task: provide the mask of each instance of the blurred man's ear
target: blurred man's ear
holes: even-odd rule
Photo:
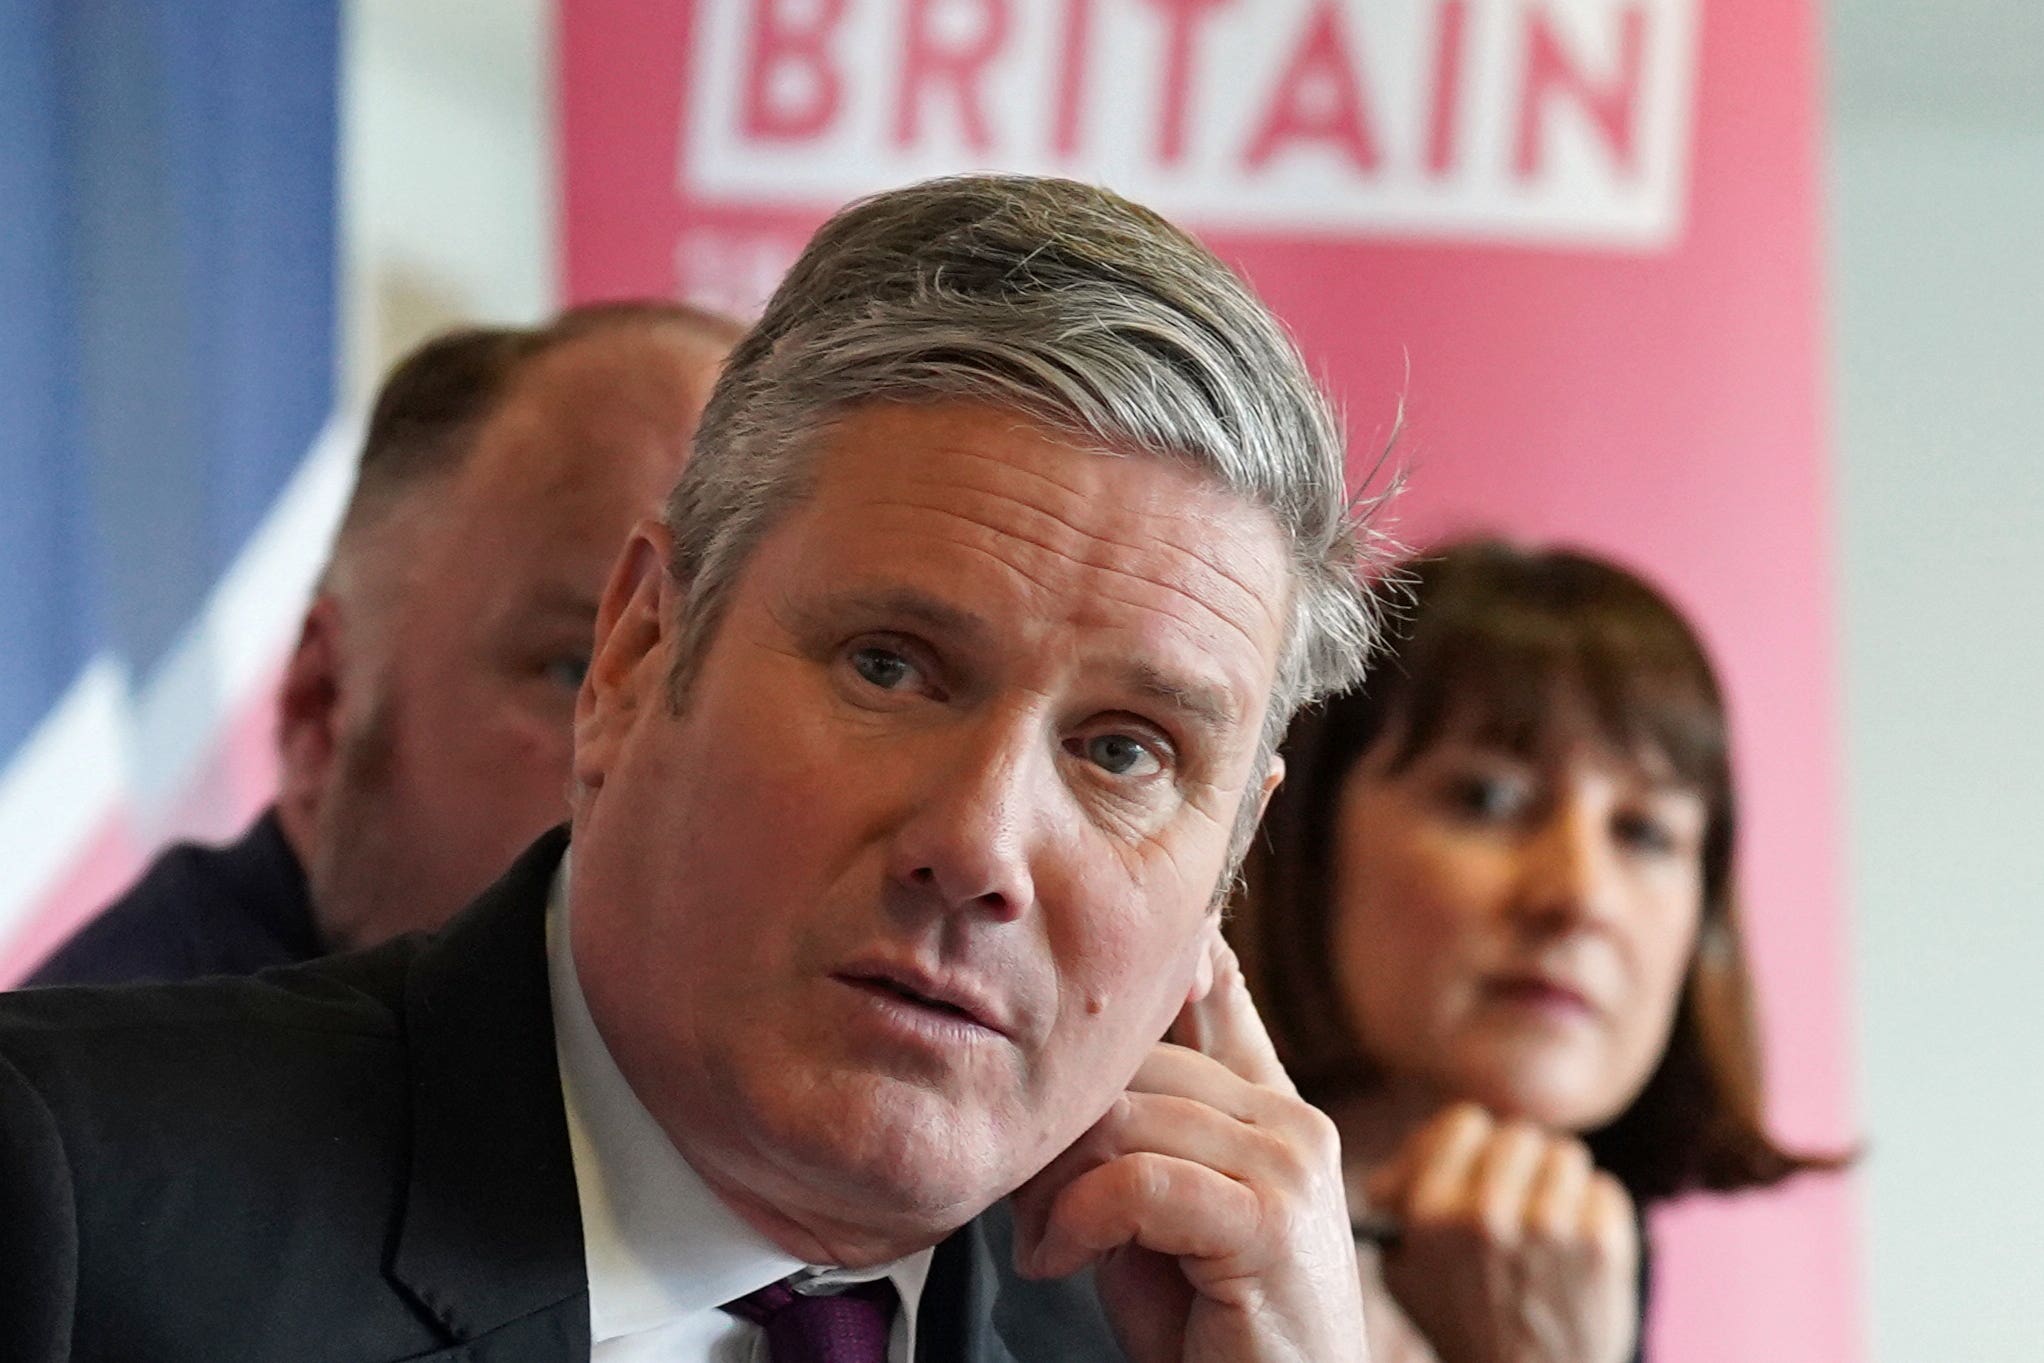
[[[310,857],[320,809],[332,779],[339,745],[343,649],[341,607],[332,595],[322,590],[308,608],[297,643],[287,663],[279,692],[278,752],[281,765],[277,806],[285,837],[302,862]]]
[[[648,518],[638,523],[614,566],[599,605],[591,663],[577,698],[575,718],[574,793],[577,798],[600,787],[625,734],[632,728],[642,708],[664,696],[668,678],[647,673],[649,668],[663,668],[669,651],[660,647],[669,624],[669,559],[672,550],[671,535],[659,518]]]

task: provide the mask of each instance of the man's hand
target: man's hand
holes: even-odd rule
[[[1367,1363],[1360,1294],[1335,1129],[1324,1115],[1298,1097],[1250,1000],[1234,955],[1216,938],[1213,987],[1181,1015],[1170,1040],[1156,1047],[1110,1113],[1017,1194],[1017,1270],[1030,1276],[1062,1276],[1093,1263],[1100,1294],[1124,1351],[1139,1363]]]
[[[1369,1189],[1372,1208],[1400,1220],[1401,1240],[1381,1258],[1387,1290],[1444,1363],[1621,1363],[1631,1355],[1636,1327],[1637,1234],[1631,1201],[1618,1181],[1595,1168],[1582,1142],[1523,1123],[1499,1123],[1481,1107],[1461,1103],[1417,1130],[1398,1156],[1373,1177]]]

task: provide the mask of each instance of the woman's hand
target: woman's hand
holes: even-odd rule
[[[1595,1169],[1583,1143],[1521,1122],[1498,1122],[1481,1107],[1461,1103],[1421,1127],[1367,1186],[1372,1207],[1402,1222],[1400,1242],[1381,1256],[1381,1274],[1391,1295],[1443,1363],[1623,1363],[1632,1355],[1637,1317],[1637,1230],[1630,1199],[1615,1178]]]

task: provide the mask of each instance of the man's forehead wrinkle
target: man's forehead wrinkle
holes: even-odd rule
[[[1245,623],[1187,588],[1112,565],[1083,559],[1047,542],[990,524],[970,516],[942,508],[930,507],[923,510],[971,525],[978,533],[972,536],[943,536],[947,543],[984,557],[1021,577],[1049,596],[1066,594],[1015,560],[978,541],[988,535],[1025,545],[1040,553],[1064,560],[1083,570],[1136,582],[1153,591],[1162,591],[1194,605],[1202,617],[1220,622],[1260,654],[1263,648]],[[1156,605],[1139,597],[1118,595],[1095,587],[1086,595],[1110,603],[1155,612]],[[1253,603],[1257,598],[1244,591],[1244,597]]]
[[[1013,503],[1025,511],[1047,518],[1079,536],[1120,550],[1139,551],[1166,538],[1155,534],[1145,540],[1120,539],[1080,525],[1050,509],[1018,497],[999,487],[977,489]],[[970,448],[945,446],[947,452],[1013,474],[1039,481],[1090,505],[1095,495],[1090,489],[1054,477],[1048,472]],[[1231,571],[1222,560],[1202,554],[1200,546],[1208,536],[1192,535],[1181,541],[1171,541],[1172,547],[1235,586],[1253,600],[1262,600],[1262,594]],[[1174,525],[1185,524],[1197,529],[1211,529],[1216,518],[1211,511],[1188,510],[1175,514],[1153,507],[1124,507],[1152,519],[1162,519]],[[1203,495],[1242,512],[1257,512],[1259,507],[1217,486],[1200,481],[1188,471],[1193,495]],[[910,485],[956,488],[957,482],[939,478],[909,476]],[[1125,461],[1132,457],[1074,447],[1072,451],[1101,459]]]
[[[1219,554],[1204,554],[1200,551],[1206,542],[1218,542],[1225,536],[1212,532],[1216,519],[1210,510],[1171,511],[1152,503],[1146,507],[1125,507],[1152,521],[1164,521],[1172,529],[1187,527],[1182,536],[1154,533],[1142,539],[1125,539],[1078,523],[1052,509],[1015,497],[1007,489],[991,487],[974,489],[1005,501],[1029,517],[1039,517],[1086,542],[1129,554],[1142,554],[1163,545],[1172,555],[1198,564],[1240,593],[1254,607],[1262,607],[1268,595],[1246,580]],[[960,450],[967,457],[1046,482],[1088,505],[1095,499],[1091,493],[1036,470],[969,450]],[[1013,535],[1054,554],[1060,554],[1084,566],[1095,566],[1146,580],[1143,575],[1116,569],[1110,562],[1099,562],[1064,552],[1043,539],[1028,539],[1028,535]],[[1257,511],[1253,505],[1217,488],[1212,488],[1230,509]],[[958,484],[941,478],[912,478],[912,484],[953,490]],[[1097,458],[1123,458],[1101,453]]]
[[[1119,539],[1081,525],[1053,511],[999,490],[975,489],[982,495],[996,498],[1007,507],[1036,522],[1053,527],[1064,534],[1028,534],[996,524],[993,517],[932,503],[906,505],[879,497],[866,504],[873,509],[918,510],[967,522],[983,533],[1013,540],[1065,560],[1083,570],[1096,570],[1169,590],[1188,599],[1204,612],[1224,619],[1254,645],[1246,625],[1211,601],[1174,582],[1120,566],[1112,560],[1119,556],[1155,555],[1160,547],[1187,566],[1195,564],[1233,589],[1251,617],[1262,612],[1267,596],[1214,558],[1200,553],[1192,536],[1183,541],[1158,534],[1145,539]],[[1118,555],[1092,555],[1064,547],[1057,540],[1066,538],[1122,552]],[[956,491],[957,484],[930,479],[922,485]],[[1173,522],[1192,523],[1206,518],[1170,517]]]
[[[1061,480],[1041,469],[967,445],[946,443],[932,447],[932,455],[963,459],[1002,473],[1023,476],[1048,485],[1072,496],[1083,498],[1089,495],[1088,490],[1077,482]],[[956,480],[924,478],[917,481],[955,487]],[[1016,428],[1015,435],[1035,434],[1034,429],[1025,425]],[[1071,447],[1075,452],[1092,453]],[[1098,457],[1114,457],[1102,454]]]

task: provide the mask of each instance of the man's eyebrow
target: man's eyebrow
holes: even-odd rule
[[[1217,736],[1232,732],[1239,725],[1239,707],[1231,690],[1224,686],[1173,674],[1152,664],[1139,662],[1131,665],[1124,676],[1125,684],[1140,694],[1163,703],[1196,725]]]
[[[862,589],[854,587],[820,594],[795,604],[796,615],[812,619],[865,619],[880,624],[903,624],[928,629],[934,635],[969,647],[986,642],[993,631],[983,617],[917,590],[905,588]],[[1201,729],[1218,736],[1231,732],[1240,723],[1240,707],[1232,691],[1224,685],[1186,676],[1145,661],[1135,661],[1122,668],[1120,682],[1128,690],[1160,703]]]
[[[917,590],[906,588],[869,589],[854,587],[825,592],[794,604],[797,615],[813,619],[840,620],[850,618],[894,625],[920,626],[935,635],[969,645],[984,641],[990,630],[980,616]]]

